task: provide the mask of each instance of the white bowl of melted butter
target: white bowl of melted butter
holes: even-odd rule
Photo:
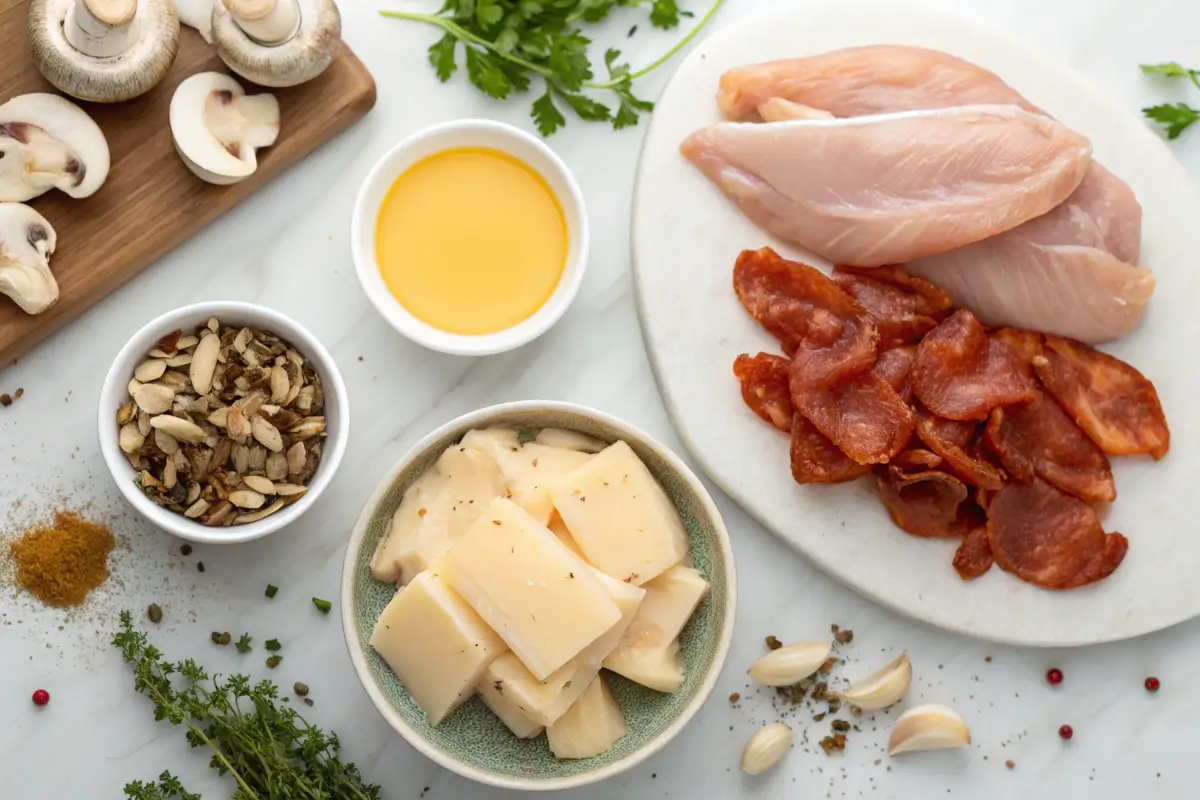
[[[589,227],[582,194],[567,166],[544,142],[512,126],[490,120],[457,120],[422,129],[396,145],[374,166],[360,189],[351,222],[352,253],[359,281],[372,305],[401,334],[430,349],[455,355],[480,356],[511,350],[535,339],[561,319],[579,290],[589,253]]]

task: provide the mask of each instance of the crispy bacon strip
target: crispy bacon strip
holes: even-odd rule
[[[1019,359],[1004,342],[987,336],[981,324],[969,311],[959,310],[924,338],[919,346],[910,378],[915,396],[934,414],[952,420],[984,420],[993,408],[1020,402],[1026,402],[1034,398],[1034,382],[1022,371]]]
[[[928,281],[908,274],[900,266],[888,266],[871,269],[862,269],[838,266],[833,273],[833,281],[856,300],[874,319],[879,331],[881,348],[918,343],[925,334],[934,329],[951,308],[950,297]]]
[[[1036,478],[1032,483],[1009,483],[989,501],[987,534],[996,562],[1002,569],[1043,588],[1057,590],[1075,588],[1106,578],[1119,566],[1126,553],[1128,542],[1121,533],[1104,533],[1094,507]]]
[[[733,370],[740,383],[743,400],[760,418],[786,433],[791,432],[793,412],[789,388],[789,361],[781,356],[765,353],[754,355],[742,354],[735,359]]]
[[[987,445],[1014,477],[1028,483],[1037,476],[1060,489],[1089,502],[1113,502],[1117,496],[1109,459],[1062,410],[1056,403],[1039,391],[1034,402],[993,409],[987,425],[985,437]]]
[[[947,466],[966,483],[987,490],[999,490],[1003,484],[1006,474],[990,462],[979,443],[981,426],[974,422],[949,420],[935,416],[921,410],[918,414],[917,435],[929,448],[943,458]]]
[[[1116,358],[1076,341],[1048,335],[1043,356],[1033,361],[1037,374],[1049,393],[1100,448],[1107,454],[1148,454],[1160,460],[1169,451],[1170,435],[1164,413],[1154,386],[1135,368]]]
[[[860,464],[886,463],[904,447],[911,437],[915,422],[910,408],[889,384],[869,372],[829,389],[814,387],[806,383],[802,377],[803,369],[796,360],[792,362],[790,383],[793,406],[850,458]]]
[[[970,580],[981,576],[989,570],[995,561],[988,538],[986,525],[978,525],[965,535],[953,558],[953,566],[963,580]]]
[[[954,476],[935,470],[906,473],[894,465],[876,468],[877,486],[882,500],[894,523],[903,530],[916,536],[927,538],[954,538],[962,536],[982,523],[982,514],[974,504],[967,502],[969,492],[966,486]]]
[[[790,459],[793,478],[800,484],[819,483],[841,483],[855,480],[869,473],[870,467],[857,463],[840,450],[830,439],[825,436],[808,420],[797,413],[791,431]]]

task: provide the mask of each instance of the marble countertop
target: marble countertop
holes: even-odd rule
[[[123,542],[112,558],[113,580],[71,615],[49,610],[6,592],[0,603],[0,795],[18,800],[120,797],[123,784],[170,769],[210,799],[229,795],[175,728],[154,722],[149,702],[133,693],[131,674],[108,645],[117,610],[159,603],[166,612],[152,639],[173,657],[196,656],[213,671],[267,674],[260,651],[246,657],[208,642],[213,629],[282,640],[287,658],[270,676],[285,687],[300,679],[313,689],[309,719],[340,734],[345,752],[390,800],[516,797],[511,793],[479,787],[442,770],[409,748],[378,716],[353,675],[337,616],[316,614],[309,597],[336,598],[345,540],[364,500],[382,474],[424,433],[459,414],[497,402],[538,397],[589,404],[629,420],[678,447],[647,365],[630,289],[627,224],[632,183],[643,127],[619,132],[574,120],[550,142],[579,177],[594,230],[592,257],[580,296],[568,315],[546,336],[519,351],[476,361],[433,354],[403,340],[370,308],[353,275],[347,236],[354,193],[373,162],[400,138],[428,123],[482,115],[530,128],[527,99],[492,103],[456,77],[447,87],[438,85],[424,57],[434,30],[377,16],[375,1],[342,0],[345,37],[377,78],[380,99],[373,114],[0,374],[0,393],[25,388],[24,398],[0,413],[0,521],[10,530],[65,504],[108,520]],[[749,797],[1194,797],[1193,741],[1200,691],[1186,688],[1200,654],[1200,621],[1125,643],[1068,651],[1007,648],[944,634],[879,609],[832,582],[750,520],[713,488],[734,540],[741,585],[737,632],[727,668],[711,701],[672,745],[648,763],[606,784],[562,794],[570,798]],[[338,475],[316,508],[290,530],[254,543],[224,548],[198,546],[185,558],[177,540],[138,521],[115,493],[96,444],[94,404],[111,357],[145,320],[185,303],[235,298],[266,304],[297,318],[332,350],[349,388],[353,416],[350,449]],[[751,780],[736,770],[741,745],[760,724],[780,717],[769,694],[748,687],[743,670],[761,654],[768,633],[785,640],[824,637],[832,622],[855,631],[842,675],[858,677],[907,648],[916,673],[909,701],[948,702],[967,718],[975,742],[969,750],[888,759],[883,751],[890,719],[863,717],[844,754],[828,758],[815,744],[829,730],[808,711],[787,711],[801,743],[773,773]],[[1200,12],[1190,0],[925,0],[1004,29],[1060,57],[1133,112],[1152,101],[1200,98],[1194,90],[1150,84],[1137,71],[1138,62],[1173,60],[1200,65]],[[599,44],[619,43],[634,65],[655,58],[671,39],[642,25],[634,38],[625,37],[632,11]],[[803,0],[728,0],[714,26],[770,6],[805,7]],[[1200,175],[1200,130],[1172,145],[1193,175]],[[51,706],[37,710],[28,700],[36,687],[52,692]],[[1064,684],[1051,689],[1042,676],[1053,665],[1065,671]],[[666,68],[648,78],[643,91],[652,95],[669,75]],[[1149,674],[1163,681],[1156,696],[1141,687]],[[1074,727],[1074,740],[1062,743],[1056,731],[1064,722]],[[282,587],[273,601],[262,596],[268,582]]]

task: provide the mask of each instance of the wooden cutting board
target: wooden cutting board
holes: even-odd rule
[[[148,94],[123,104],[79,104],[95,119],[107,137],[113,161],[107,181],[95,195],[78,201],[55,190],[29,202],[54,225],[59,246],[50,263],[60,287],[60,301],[41,315],[29,316],[0,294],[0,368],[72,320],[291,166],[366,114],[376,103],[375,83],[363,64],[345,45],[324,74],[302,86],[271,90],[279,99],[282,113],[281,134],[275,146],[260,152],[257,172],[241,183],[219,188],[202,182],[185,167],[174,148],[168,122],[169,103],[175,87],[188,76],[203,71],[230,72],[194,29],[183,27],[178,55],[168,76]],[[28,92],[54,91],[37,70],[28,54],[26,35],[27,0],[0,0],[0,102]],[[251,94],[262,90],[244,83]]]

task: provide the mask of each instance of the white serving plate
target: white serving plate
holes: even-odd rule
[[[1194,352],[1200,337],[1200,273],[1193,262],[1200,249],[1200,201],[1191,180],[1161,139],[1131,108],[1116,107],[1072,71],[1005,36],[939,12],[861,0],[835,0],[749,20],[722,30],[696,46],[659,99],[644,145],[635,188],[633,218],[634,283],[647,347],[662,396],[682,440],[711,478],[754,517],[836,579],[886,607],[947,630],[1001,642],[1037,646],[1073,646],[1123,639],[1166,627],[1200,614],[1200,538],[1195,509],[1199,429],[1194,411],[1200,383]],[[738,353],[779,352],[778,344],[742,310],[732,290],[732,267],[739,251],[769,244],[786,255],[822,263],[758,230],[677,152],[679,144],[691,131],[720,119],[715,99],[719,76],[728,68],[779,58],[810,55],[844,47],[885,43],[911,44],[944,50],[993,70],[1032,102],[1093,139],[1096,157],[1133,186],[1145,210],[1142,261],[1157,273],[1157,291],[1139,330],[1104,349],[1136,366],[1156,384],[1172,431],[1172,448],[1163,462],[1125,456],[1112,459],[1119,498],[1106,515],[1105,527],[1129,537],[1128,557],[1114,575],[1096,585],[1067,592],[1041,590],[995,568],[975,582],[962,582],[950,564],[956,542],[924,540],[905,534],[892,525],[869,480],[835,486],[798,486],[790,476],[787,438],[757,418],[743,403],[731,366]]]

